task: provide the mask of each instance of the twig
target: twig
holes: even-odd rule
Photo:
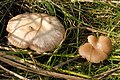
[[[4,74],[0,74],[0,77],[4,78],[8,78],[7,79],[11,76],[6,75],[3,73]]]
[[[3,55],[3,57],[14,60],[15,61],[19,63],[23,64],[32,68],[37,69],[39,70],[40,69],[36,66],[29,64],[32,63],[33,65],[33,62],[29,60],[18,58],[20,57],[15,56],[11,55],[13,56],[9,55]],[[76,76],[87,78],[88,78],[88,79],[92,77],[89,77],[89,76],[78,73],[76,73],[72,71],[65,70],[56,68],[52,68],[54,70],[58,72],[58,71],[64,73],[70,74]],[[46,65],[36,62],[37,65],[40,66],[44,67],[48,69],[50,69],[52,67],[47,65]],[[0,55],[2,56],[1,53]]]
[[[16,49],[11,47],[3,46],[0,45],[0,49],[13,51],[16,52],[18,51]]]
[[[36,69],[29,67],[23,65],[15,62],[2,57],[0,57],[0,60],[10,65],[23,70],[34,73],[46,76],[49,76],[57,78],[62,78],[72,80],[86,80],[86,79],[74,76],[67,75],[54,72],[51,72],[46,70]]]
[[[30,64],[30,63],[34,64],[32,61],[24,59],[22,59],[16,56],[12,55],[13,56],[9,55],[5,55],[5,52],[3,56],[3,54],[0,54],[0,56],[13,60],[19,63],[23,64],[32,68],[37,69],[39,70],[40,69],[36,66]],[[58,71],[63,73],[70,74],[72,75],[81,77],[89,79],[92,77],[85,75],[71,71],[61,69],[55,68],[51,68],[54,70],[58,72]],[[36,62],[37,65],[41,67],[41,66],[46,68],[49,69],[52,67],[47,65],[46,65]],[[76,57],[77,57],[77,56],[76,55]]]
[[[37,62],[34,58],[32,54],[32,52],[28,52],[28,53],[30,56],[35,66],[36,66],[36,62]]]
[[[31,80],[26,78],[22,76],[21,76],[14,72],[7,69],[1,65],[0,64],[0,68],[13,75],[19,78],[19,79],[26,80]]]
[[[120,67],[116,68],[114,68],[105,72],[102,73],[96,76],[93,77],[99,77],[96,79],[100,80],[106,77],[114,72],[118,70],[120,70]]]
[[[14,48],[11,46],[4,46],[0,45],[0,49],[4,50],[17,52],[21,51],[21,50]],[[23,51],[32,53],[33,54],[40,54],[34,51],[31,51],[23,50]],[[48,53],[44,52],[44,53],[41,54],[43,55],[52,55],[54,53]]]
[[[73,58],[61,63],[53,67],[55,69],[60,67],[66,64],[75,60],[79,59],[80,56]]]
[[[71,0],[71,2],[78,2],[76,1],[85,2],[100,2],[107,3],[105,2],[109,3],[107,2],[112,3],[119,4],[120,2],[120,1],[114,0],[115,1],[107,0]]]
[[[87,27],[86,29],[92,32],[98,32],[104,34],[108,34],[105,32],[100,31]]]
[[[26,59],[22,59],[18,57],[13,55],[11,56],[11,55],[6,55],[6,53],[3,53],[4,54],[0,53],[0,56],[4,57],[5,58],[13,60],[19,63],[22,63],[22,64],[26,65],[32,68],[31,68],[38,69],[38,67],[36,65],[31,65],[31,64],[29,64],[29,61],[26,60]],[[32,61],[31,61],[32,62]],[[28,62],[28,63],[27,63]],[[34,64],[34,63],[33,64]]]

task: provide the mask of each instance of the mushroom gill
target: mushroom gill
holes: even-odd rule
[[[53,49],[58,46],[63,39],[65,31],[64,27],[57,18],[53,16],[50,16],[47,14],[40,13],[42,14],[34,13],[23,13],[25,14],[20,14],[16,16],[9,20],[7,27],[6,31],[7,30],[9,32],[8,37],[8,41],[13,45],[20,48],[26,48],[30,47],[29,48],[36,51],[40,53],[42,52],[49,51]]]

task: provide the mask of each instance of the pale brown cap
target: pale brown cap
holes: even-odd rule
[[[112,49],[112,44],[111,40],[107,37],[103,36],[100,36],[98,40],[95,36],[91,35],[89,36],[88,37],[88,43],[86,43],[83,45],[79,47],[79,54],[84,58],[91,62],[95,63],[99,63],[106,59],[107,59],[109,54]]]
[[[97,44],[100,49],[101,47],[101,51],[102,49],[104,53],[105,52],[107,54],[109,54],[112,49],[112,43],[110,39],[111,38],[109,38],[105,36],[100,36]]]

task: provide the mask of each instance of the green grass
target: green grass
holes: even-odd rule
[[[87,79],[111,69],[115,67],[119,67],[120,65],[120,14],[120,4],[113,4],[97,2],[87,3],[89,2],[78,2],[74,3],[58,0],[57,2],[55,1],[44,1],[40,2],[29,0],[20,0],[22,1],[16,0],[1,0],[0,3],[0,44],[5,45],[6,41],[7,32],[6,31],[6,26],[9,19],[18,14],[19,14],[27,12],[33,13],[31,12],[44,13],[58,17],[58,18],[64,26],[67,31],[66,37],[63,43],[59,47],[54,50],[50,51],[50,53],[55,53],[51,55],[41,55],[35,54],[33,55],[39,64],[39,67],[42,69],[51,71],[55,71],[59,73],[63,73],[71,75],[79,76],[80,77],[87,78]],[[80,57],[79,59],[71,62],[55,70],[52,69],[52,67],[57,65],[70,59],[79,56],[77,51],[78,47],[86,42],[87,42],[87,36],[92,34],[96,36],[104,35],[110,37],[112,41],[113,49],[108,59],[103,62],[104,63],[95,64],[88,62],[84,59]],[[16,52],[8,51],[2,51],[5,52],[9,55],[15,55],[27,61],[28,60],[32,61],[30,56],[26,53],[29,51],[25,51],[21,49],[17,49],[20,51]],[[23,76],[29,77],[29,76],[33,75],[32,73],[25,71],[20,70],[14,67],[13,69],[9,68],[9,65],[2,62],[0,62],[1,65],[4,65],[9,69]],[[115,74],[119,75],[120,71],[119,70],[115,72],[114,73],[114,74],[110,74],[109,76],[104,79],[106,80],[119,80],[120,78],[119,76],[117,76],[113,75]],[[42,76],[35,74],[34,74],[33,78],[38,80],[41,78],[47,80],[57,80],[57,78]],[[86,29],[86,27],[92,28],[99,31],[104,32],[108,33],[107,34],[103,34],[98,32],[92,32]],[[8,79],[16,79],[16,77],[9,75]],[[0,73],[3,74],[7,75],[4,71],[0,70]],[[34,62],[29,62],[32,63]]]

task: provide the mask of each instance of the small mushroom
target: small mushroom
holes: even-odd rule
[[[99,63],[104,60],[107,59],[109,54],[112,49],[112,43],[110,39],[109,38],[104,36],[100,36],[99,38],[94,37],[96,36],[91,35],[89,36],[88,37],[88,43],[86,43],[83,45],[79,47],[79,53],[82,57],[87,59],[89,61],[95,63]]]
[[[9,20],[7,27],[6,31],[7,30],[9,32],[8,37],[8,41],[13,45],[20,48],[26,48],[30,47],[29,48],[36,51],[40,53],[42,52],[49,51],[53,49],[58,46],[63,39],[65,31],[64,27],[57,18],[53,16],[50,16],[47,14],[40,13],[42,14],[34,13],[23,13],[25,14],[20,14],[16,16]]]

